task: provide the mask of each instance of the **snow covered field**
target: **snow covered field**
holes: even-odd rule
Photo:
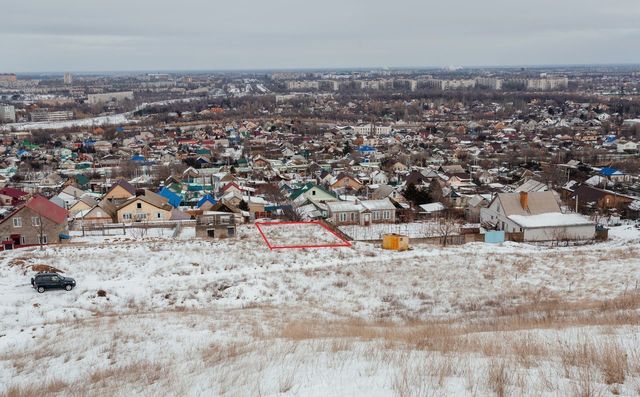
[[[612,241],[594,245],[554,248],[508,243],[499,246],[476,244],[446,248],[423,245],[402,253],[380,250],[376,244],[355,243],[351,248],[269,251],[254,225],[239,228],[239,238],[219,241],[194,239],[186,229],[178,239],[158,234],[76,238],[70,245],[0,253],[0,395],[144,396],[151,395],[252,396],[415,396],[470,395],[595,396],[640,394],[640,233],[630,225],[611,230]],[[72,292],[54,291],[38,294],[29,285],[32,264],[49,264],[79,281]],[[288,239],[302,238],[308,231],[290,230]]]
[[[332,246],[348,246],[349,244],[336,235],[330,230],[318,223],[295,223],[285,222],[283,223],[273,222],[267,223],[258,223],[257,226],[263,234],[267,244],[274,248],[283,247],[309,247]]]
[[[0,127],[0,131],[9,131],[14,130],[18,131],[48,129],[60,129],[74,127],[94,127],[108,125],[113,125],[134,123],[137,121],[129,119],[130,112],[126,114],[119,114],[107,116],[102,116],[84,119],[79,119],[62,121],[44,122],[30,122],[7,124]]]

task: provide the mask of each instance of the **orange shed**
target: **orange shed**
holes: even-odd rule
[[[382,248],[388,250],[404,251],[409,249],[409,238],[408,236],[392,233],[383,235]]]

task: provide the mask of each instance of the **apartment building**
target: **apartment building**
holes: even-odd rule
[[[43,122],[62,121],[74,119],[74,115],[72,111],[49,111],[46,109],[39,109],[30,113],[30,120],[34,122]]]
[[[112,102],[121,102],[127,100],[133,100],[134,96],[133,91],[126,91],[122,92],[114,92],[98,94],[88,94],[88,103],[91,105],[102,104]]]
[[[11,105],[0,105],[0,122],[7,122],[11,123],[16,121],[15,112],[15,107]]]

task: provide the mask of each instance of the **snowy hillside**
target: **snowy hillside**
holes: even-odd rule
[[[640,395],[640,341],[639,324],[640,236],[631,226],[612,230],[613,239],[606,243],[576,247],[549,248],[510,243],[498,246],[478,244],[444,248],[422,245],[401,253],[383,251],[376,245],[356,243],[350,248],[269,251],[257,230],[250,226],[239,228],[239,238],[217,241],[188,238],[173,240],[169,234],[143,238],[139,235],[77,238],[68,246],[4,252],[0,260],[0,395],[102,395],[303,396],[582,395]],[[72,292],[54,291],[38,294],[30,287],[31,265],[49,265],[76,279],[79,285]],[[291,241],[301,240],[302,229],[291,229]],[[289,241],[280,229],[276,238]]]

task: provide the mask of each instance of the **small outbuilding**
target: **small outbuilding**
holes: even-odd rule
[[[382,248],[386,250],[404,251],[409,249],[409,238],[408,236],[392,233],[383,235]]]

